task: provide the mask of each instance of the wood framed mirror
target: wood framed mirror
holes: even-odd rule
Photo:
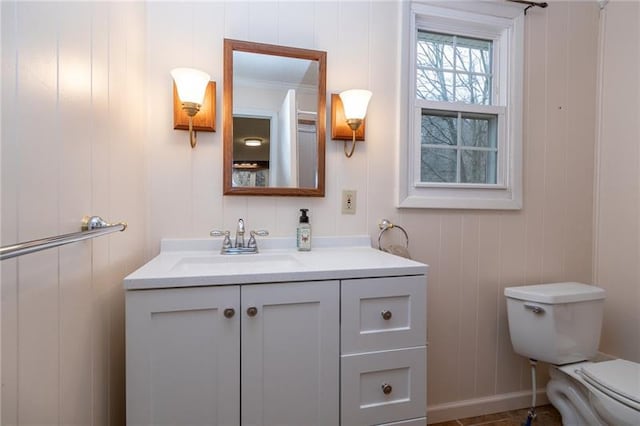
[[[224,39],[223,138],[223,191],[224,195],[307,196],[323,197],[325,192],[326,56],[327,52],[228,39]]]

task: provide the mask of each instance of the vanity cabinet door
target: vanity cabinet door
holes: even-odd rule
[[[127,382],[126,387],[127,425],[239,425],[240,327],[239,303],[240,299],[239,285],[214,287],[126,291],[126,348]]]
[[[339,281],[334,281],[249,285],[242,286],[242,334],[241,341],[242,425],[339,425]]]

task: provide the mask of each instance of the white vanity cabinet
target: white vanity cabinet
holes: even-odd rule
[[[239,425],[240,324],[238,312],[240,308],[240,286],[221,286],[131,291],[126,291],[126,385],[127,425],[205,425],[209,424],[230,425]],[[227,319],[224,314],[225,309],[232,309],[235,314]]]
[[[364,425],[385,424],[412,419],[411,425],[426,425],[426,279],[424,275],[342,280],[341,288],[341,425]]]
[[[338,280],[310,283],[289,283],[246,285],[241,286],[242,312],[240,317],[241,327],[241,425],[338,425],[339,399],[339,285]]]
[[[128,291],[126,295],[127,407],[127,425],[338,425],[339,349],[339,281],[325,281],[316,283],[290,283],[201,287],[178,289]]]
[[[426,265],[371,249],[366,235],[354,248],[343,243],[335,248],[317,249],[304,253],[280,250],[263,250],[254,257],[222,257],[201,242],[197,251],[191,245],[164,244],[160,255],[125,279],[126,297],[126,408],[128,425],[150,425],[293,426],[426,425]]]

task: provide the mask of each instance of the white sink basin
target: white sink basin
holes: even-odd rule
[[[213,273],[223,271],[232,273],[239,272],[259,271],[286,268],[297,268],[302,265],[294,256],[287,254],[265,254],[260,253],[256,254],[226,255],[215,255],[191,257],[186,257],[181,259],[173,266],[172,271],[190,274],[204,274],[208,272]]]

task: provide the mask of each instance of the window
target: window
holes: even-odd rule
[[[410,111],[408,122],[407,143],[403,147],[400,169],[402,175],[399,207],[515,209],[521,208],[522,82],[522,9],[482,2],[478,5],[465,4],[477,10],[470,11],[416,4],[411,5],[410,16],[411,23],[407,49],[410,59],[406,70],[410,77],[407,107]]]

